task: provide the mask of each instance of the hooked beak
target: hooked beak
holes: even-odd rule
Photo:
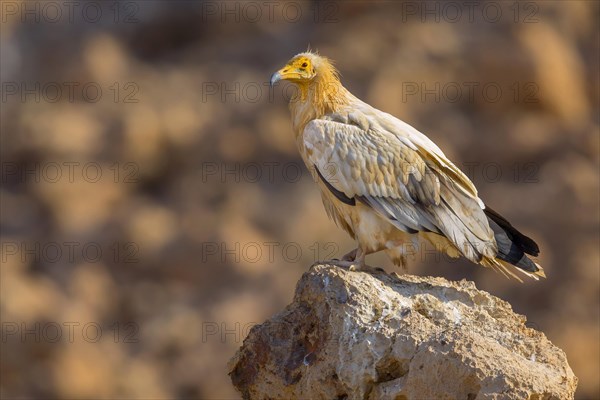
[[[270,82],[270,86],[273,87],[275,83],[276,83],[282,79],[280,72],[275,72],[271,77]]]

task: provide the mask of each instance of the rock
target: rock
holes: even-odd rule
[[[245,399],[517,399],[573,399],[577,380],[568,364],[564,352],[552,344],[544,334],[526,326],[524,317],[514,313],[508,303],[476,288],[471,281],[453,282],[440,278],[350,272],[334,266],[316,265],[299,280],[293,302],[281,312],[262,324],[253,327],[229,365],[232,382]]]

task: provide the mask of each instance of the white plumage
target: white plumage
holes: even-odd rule
[[[528,258],[525,253],[537,255],[537,245],[530,239],[521,234],[495,212],[486,209],[473,184],[444,154],[429,138],[408,124],[357,99],[341,85],[336,72],[328,60],[313,53],[302,53],[295,57],[273,77],[272,82],[281,79],[288,79],[299,87],[298,95],[290,102],[294,132],[302,158],[319,183],[324,204],[328,214],[335,222],[357,240],[358,248],[344,257],[340,264],[361,268],[365,268],[364,255],[385,249],[396,264],[404,266],[403,248],[416,238],[429,241],[453,257],[461,255],[472,261],[516,277],[512,271],[516,269],[532,277],[543,276],[543,270]]]

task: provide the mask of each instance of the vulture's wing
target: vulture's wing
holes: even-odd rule
[[[494,258],[497,252],[496,244],[481,202],[473,185],[461,171],[445,158],[441,150],[420,132],[385,113],[379,113],[377,121],[364,115],[358,115],[351,115],[341,118],[320,119],[309,122],[305,127],[303,138],[309,162],[315,167],[328,189],[371,207],[380,215],[401,230],[412,233],[420,231],[432,232],[444,235],[468,258],[478,263],[483,256]]]

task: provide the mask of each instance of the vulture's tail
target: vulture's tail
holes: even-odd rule
[[[528,257],[527,255],[538,256],[539,252],[539,247],[532,239],[522,234],[515,228],[503,217],[486,205],[484,211],[488,219],[489,225],[493,232],[498,248],[498,253],[495,260],[488,260],[492,267],[499,270],[503,273],[518,278],[511,270],[514,266],[519,271],[537,280],[540,277],[546,277],[543,268]]]

